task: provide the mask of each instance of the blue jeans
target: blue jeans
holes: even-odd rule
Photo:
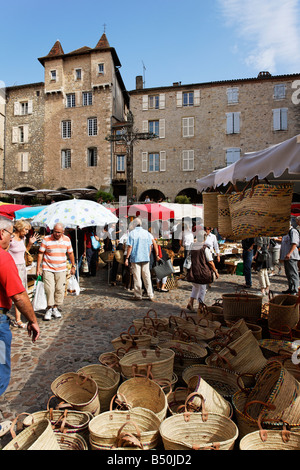
[[[245,281],[246,285],[251,286],[252,284],[251,268],[252,264],[253,254],[253,250],[249,251],[243,251],[243,257],[244,271]]]
[[[0,314],[0,397],[4,393],[9,384],[11,371],[11,348],[12,334],[10,328],[10,321],[8,317],[4,314]]]

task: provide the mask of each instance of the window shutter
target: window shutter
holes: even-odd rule
[[[194,90],[194,106],[200,106],[200,90]]]
[[[17,127],[13,127],[12,130],[12,143],[18,143],[19,139],[19,128]]]
[[[23,127],[24,133],[24,143],[28,143],[29,137],[29,127],[28,125],[24,125]]]
[[[177,107],[182,107],[182,92],[177,92],[176,97]]]
[[[273,109],[273,130],[280,130],[280,109]]]
[[[28,152],[24,153],[21,153],[20,156],[20,171],[23,172],[28,172],[29,168],[28,153]]]
[[[15,116],[20,115],[20,103],[18,102],[14,102],[14,114]]]
[[[144,120],[142,124],[142,126],[143,132],[147,132],[149,131],[148,124],[148,120]]]
[[[148,95],[143,95],[142,108],[144,110],[148,110]]]
[[[160,171],[166,171],[166,151],[161,151],[160,154]]]
[[[281,111],[281,130],[287,130],[288,128],[288,124],[287,117],[288,109],[286,108],[282,108]]]
[[[226,130],[227,134],[232,134],[233,132],[233,113],[226,113]]]
[[[234,125],[233,130],[234,133],[239,133],[240,131],[240,112],[236,112],[234,113],[233,114],[233,121]]]
[[[240,159],[240,149],[238,148],[230,148],[226,150],[226,162],[227,166],[235,162]]]
[[[165,119],[160,119],[159,122],[159,138],[165,138]]]
[[[148,153],[146,152],[142,152],[142,172],[147,172],[148,158]]]
[[[33,110],[33,102],[34,101],[30,100],[28,102],[28,114],[32,114]]]
[[[165,109],[165,94],[160,94],[159,97],[159,109]]]

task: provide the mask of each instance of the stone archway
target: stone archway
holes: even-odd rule
[[[144,203],[146,196],[149,196],[150,200],[154,202],[157,202],[162,201],[165,199],[165,195],[159,190],[153,189],[152,189],[144,191],[139,197],[139,201]]]
[[[186,197],[190,198],[190,203],[195,204],[203,203],[202,202],[202,194],[197,192],[197,189],[193,188],[187,188],[182,190],[176,195],[179,196],[188,196]]]

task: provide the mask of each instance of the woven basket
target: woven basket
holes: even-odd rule
[[[203,192],[202,194],[203,206],[203,214],[204,226],[213,228],[218,226],[218,192]]]
[[[90,412],[94,416],[100,413],[100,404],[98,392],[98,387],[95,381],[92,379],[73,372],[69,372],[60,376],[52,382],[51,389],[54,394],[62,400],[70,405],[74,410]]]
[[[120,401],[123,402],[131,408],[141,407],[147,409],[149,409],[156,414],[159,419],[162,420],[166,417],[167,409],[167,398],[161,386],[156,382],[147,377],[134,377],[123,382],[119,387],[117,391],[117,395]],[[172,388],[169,384],[169,390]]]
[[[263,438],[262,435],[261,430],[252,432],[244,436],[240,441],[239,446],[240,450],[244,451],[248,451],[255,450],[255,451],[264,450],[268,451],[273,450],[281,451],[290,450],[300,450],[300,435],[299,433],[281,430],[264,430]]]
[[[148,349],[146,350],[135,350],[124,355],[120,360],[120,365],[124,376],[128,378],[137,375],[143,375],[146,371],[146,375],[150,369],[153,378],[161,378],[171,380],[173,373],[175,352],[169,349],[152,350]]]
[[[127,350],[128,348],[145,349],[150,348],[151,342],[151,336],[146,334],[137,334],[136,327],[133,325],[131,325],[126,332],[122,332],[119,336],[111,341],[112,344],[115,350],[117,350],[120,348],[124,348]],[[135,333],[131,334],[130,331],[133,327]]]
[[[122,431],[126,431],[127,437],[132,439],[127,442],[127,446],[135,448],[141,447],[144,450],[153,449],[157,446],[160,440],[159,432],[160,420],[151,410],[138,407],[128,411],[111,411],[105,412],[92,419],[89,424],[90,442],[93,449],[107,450],[121,447],[126,444],[126,435],[122,435]]]
[[[111,352],[106,352],[102,353],[99,357],[99,360],[100,364],[113,369],[113,370],[117,372],[121,372],[121,368],[119,364],[120,358],[123,357],[126,352],[125,350],[120,353],[120,350]]]
[[[40,411],[30,414],[24,419],[23,424],[26,427],[44,420],[47,419],[50,421],[54,432],[69,433],[84,433],[88,427],[89,422],[92,418],[92,415],[90,413],[71,410],[66,409],[64,410],[56,410],[50,409],[45,411]]]
[[[243,334],[244,333],[249,329],[257,340],[261,340],[262,338],[262,327],[256,324],[248,323],[250,322],[245,322],[243,318],[237,322],[227,321],[226,322],[227,326],[232,328],[237,329]]]
[[[218,226],[217,224],[219,234],[224,238],[233,240],[235,238],[232,229],[231,219],[228,198],[229,194],[220,194],[217,196],[218,210]]]
[[[158,330],[164,330],[168,329],[168,322],[169,322],[168,318],[158,318],[156,310],[150,309],[147,313],[143,318],[135,319],[133,320],[133,324],[138,332],[141,328],[146,327],[152,327]]]
[[[197,311],[197,315],[199,319],[207,318],[210,320],[220,322],[218,323],[224,324],[223,306],[214,305],[210,306],[205,306],[205,310],[203,310],[203,304],[199,302],[199,306]]]
[[[233,449],[234,445],[239,433],[236,424],[230,419],[221,415],[213,413],[193,413],[185,412],[185,413],[176,414],[164,420],[160,426],[160,432],[165,450],[198,450],[210,449],[229,450]]]
[[[259,345],[267,359],[272,357],[275,355],[279,355],[282,351],[285,355],[289,354],[291,355],[296,351],[294,350],[298,349],[293,347],[293,343],[289,341],[278,340],[274,339],[263,339],[259,341]]]
[[[228,294],[222,294],[223,304],[223,313],[225,321],[235,321],[241,318],[243,318],[249,322],[255,323],[261,316],[262,310],[262,296],[240,292],[242,293]]]
[[[35,423],[26,428],[17,435],[16,436],[14,432],[11,427],[11,432],[13,439],[1,450],[60,450],[60,448],[49,420],[45,419],[37,423]]]
[[[254,380],[254,376],[260,371],[267,361],[263,355],[258,342],[254,337],[251,331],[249,330],[238,338],[225,347],[218,353],[214,353],[206,359],[208,365],[227,368],[236,372],[239,374],[249,374],[251,377],[244,377],[245,386],[251,386]]]
[[[120,379],[120,374],[114,370],[103,365],[96,364],[83,367],[76,372],[79,374],[83,374],[93,379],[96,383],[98,387],[98,393],[100,402],[100,406],[101,412],[109,410],[110,401],[115,394],[119,385]]]
[[[269,302],[268,324],[269,328],[274,329],[279,329],[283,325],[293,328],[298,324],[299,320],[299,301],[298,297],[291,295],[275,295]]]
[[[221,395],[225,398],[231,398],[236,392],[240,390],[238,383],[238,379],[239,377],[237,373],[224,369],[217,367],[210,366],[203,364],[193,365],[185,369],[182,374],[182,378],[184,382],[188,385],[191,378],[199,375]],[[244,388],[243,380],[241,378],[239,382],[242,388]]]
[[[278,185],[258,184],[251,188],[247,189],[242,193],[233,194],[228,196],[233,235],[239,239],[244,239],[250,237],[266,236],[268,237],[284,235],[288,233],[290,225],[291,204],[293,193],[293,184]]]
[[[204,362],[204,360],[207,355],[207,350],[201,345],[193,342],[187,343],[181,341],[169,340],[171,341],[162,342],[161,345],[162,348],[167,348],[172,350],[175,352],[174,363],[174,372],[180,376],[185,368],[191,365]]]
[[[189,395],[191,394],[192,390],[187,387],[177,387],[171,392],[167,395],[168,409],[169,413],[172,415],[179,413],[184,411],[184,406]]]
[[[205,408],[207,412],[211,412],[219,414],[232,418],[232,407],[230,403],[220,394],[212,387],[199,375],[197,376],[191,377],[188,383],[188,388],[193,390],[195,394],[203,397],[205,401]],[[195,396],[192,400],[193,405],[201,407],[201,402],[198,396]]]
[[[57,432],[59,433],[55,433],[55,436],[57,440],[60,450],[71,451],[71,450],[78,451],[85,450],[89,450],[88,447],[86,440],[81,436],[78,434],[68,434]]]

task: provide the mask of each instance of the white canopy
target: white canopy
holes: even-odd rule
[[[260,179],[268,178],[269,179],[282,177],[283,179],[300,180],[300,135],[291,138],[283,142],[257,152],[248,152],[236,162],[224,168],[215,171],[203,178],[197,180],[197,190],[200,192],[209,188],[215,188],[222,185],[226,185],[230,182],[234,184],[239,181],[248,181],[256,176]]]
[[[167,207],[170,211],[174,211],[174,219],[192,218],[203,218],[203,205],[201,204],[197,205],[189,204],[167,203],[161,202],[160,204],[163,206]]]

